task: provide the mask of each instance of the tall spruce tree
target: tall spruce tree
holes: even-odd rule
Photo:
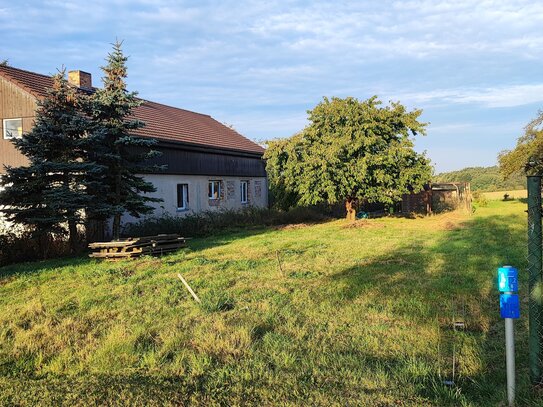
[[[147,165],[145,161],[159,154],[151,148],[157,143],[154,139],[135,136],[134,132],[146,125],[133,117],[133,110],[143,103],[136,97],[137,93],[128,91],[126,85],[127,69],[126,64],[127,58],[122,51],[122,43],[118,41],[113,45],[113,51],[108,54],[107,65],[103,67],[103,88],[97,90],[92,99],[92,114],[93,130],[89,138],[89,159],[101,166],[103,170],[89,175],[88,180],[96,196],[103,200],[104,205],[100,211],[88,212],[91,218],[103,220],[113,215],[112,235],[114,239],[119,239],[121,228],[121,216],[126,212],[135,217],[150,213],[155,209],[148,203],[163,201],[142,194],[156,191],[155,187],[138,174],[155,170],[158,168]]]
[[[9,220],[30,227],[40,239],[44,255],[47,251],[46,246],[52,234],[68,234],[71,252],[75,252],[78,247],[78,224],[83,223],[83,214],[91,199],[86,192],[85,183],[86,173],[96,171],[97,167],[85,160],[85,139],[89,126],[89,119],[82,113],[87,100],[85,96],[69,85],[65,77],[65,71],[61,70],[53,78],[53,88],[47,91],[47,96],[38,103],[34,127],[20,138],[11,139],[16,148],[29,159],[29,164],[25,166],[6,168],[6,174],[1,178],[4,189],[0,194],[0,205],[4,205],[3,211]]]

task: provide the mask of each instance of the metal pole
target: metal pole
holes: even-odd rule
[[[542,280],[542,250],[543,246],[542,237],[541,202],[541,176],[527,176],[528,202],[528,248],[529,298],[529,366],[531,383],[534,385],[541,383],[541,340],[540,336],[543,313],[540,295],[536,296]]]
[[[506,358],[507,380],[507,391],[509,406],[513,406],[515,397],[515,360],[514,337],[514,327],[512,318],[505,318],[505,329],[506,351]]]

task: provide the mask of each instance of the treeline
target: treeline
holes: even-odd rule
[[[507,190],[526,189],[526,179],[525,175],[517,173],[505,178],[500,171],[498,166],[492,166],[490,167],[469,167],[461,170],[442,173],[438,174],[433,177],[433,182],[470,182],[472,191],[494,191]]]

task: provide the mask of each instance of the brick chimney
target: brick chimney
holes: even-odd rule
[[[91,74],[83,71],[78,70],[68,71],[68,83],[81,88],[92,89],[92,79]]]

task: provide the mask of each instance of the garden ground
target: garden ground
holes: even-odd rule
[[[160,258],[142,258],[132,262],[102,263],[86,258],[67,259],[17,265],[0,269],[0,405],[327,405],[485,406],[505,405],[505,385],[503,321],[499,318],[495,276],[498,265],[511,264],[519,267],[523,314],[517,325],[518,404],[542,406],[543,398],[531,390],[528,379],[526,297],[526,205],[518,201],[494,201],[472,214],[458,212],[417,219],[391,218],[364,220],[350,226],[341,220],[313,224],[239,230],[191,241],[188,249]],[[176,276],[180,272],[203,300],[197,305]],[[465,321],[465,330],[453,331],[453,321]],[[453,379],[454,358],[454,385],[448,386],[442,382]]]

